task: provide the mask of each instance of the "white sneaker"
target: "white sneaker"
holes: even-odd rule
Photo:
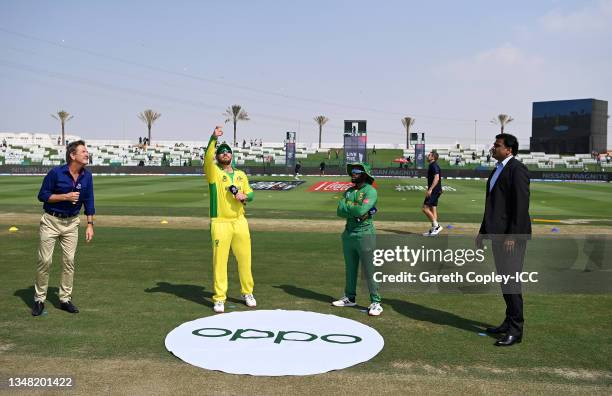
[[[383,309],[380,303],[372,303],[368,308],[368,314],[371,316],[379,316],[383,311]]]
[[[213,308],[215,313],[224,313],[224,301],[216,301]]]
[[[443,227],[439,225],[437,227],[433,228],[432,228],[431,232],[431,236],[435,236],[439,234],[442,231]]]
[[[244,300],[246,305],[249,307],[256,307],[256,301],[253,295],[251,294],[247,294],[242,296]]]
[[[356,303],[351,301],[350,300],[348,297],[344,296],[340,299],[332,302],[332,305],[338,307],[349,307],[356,306]]]
[[[428,231],[422,234],[424,236],[432,236],[432,233],[434,229],[434,227],[431,227]]]

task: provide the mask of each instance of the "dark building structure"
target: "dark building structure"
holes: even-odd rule
[[[538,102],[533,102],[532,119],[532,136],[530,142],[530,151],[561,154],[590,153],[594,151],[603,152],[607,151],[607,136],[608,102],[594,99],[580,99],[576,100],[569,100]]]

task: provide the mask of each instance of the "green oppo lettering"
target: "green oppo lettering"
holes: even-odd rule
[[[362,341],[362,338],[357,336],[344,334],[328,334],[330,335],[325,335],[321,337],[322,340],[328,342],[332,343],[345,344],[350,344],[360,342]],[[342,342],[343,341],[333,340],[332,341],[331,337],[343,337],[352,338],[352,341]]]
[[[279,344],[284,340],[285,341],[301,341],[308,342],[313,341],[318,338],[317,337],[316,335],[310,333],[299,331],[279,331],[277,336],[274,341],[274,343]],[[308,335],[310,339],[302,339],[286,338],[285,336],[289,334],[301,334]]]
[[[223,337],[228,335],[232,333],[231,331],[227,329],[217,328],[200,328],[202,329],[197,329],[192,332],[193,335],[204,337]],[[224,332],[221,334],[203,334],[200,332],[207,330],[219,331]]]
[[[237,329],[233,336],[230,339],[230,341],[235,341],[240,338],[245,339],[253,339],[266,338],[270,338],[274,336],[274,333],[270,331],[265,330],[249,329]],[[267,335],[265,336],[243,336],[243,334],[249,332],[266,333]]]
[[[345,334],[329,334],[321,336],[306,332],[294,330],[286,331],[278,331],[275,338],[274,331],[253,329],[237,329],[235,332],[229,329],[217,328],[203,328],[192,331],[192,334],[202,337],[224,337],[232,335],[228,341],[236,341],[242,339],[257,339],[274,338],[273,343],[278,344],[289,341],[296,342],[311,342],[319,339],[324,342],[338,344],[354,344],[362,341],[361,337],[355,335]]]

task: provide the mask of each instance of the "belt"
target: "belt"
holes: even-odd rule
[[[78,216],[78,214],[72,215],[67,215],[65,214],[52,211],[44,211],[48,214],[55,217],[60,218],[71,218],[77,216]]]

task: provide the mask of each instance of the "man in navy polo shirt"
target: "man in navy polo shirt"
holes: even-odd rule
[[[438,215],[437,210],[438,200],[442,192],[441,175],[441,171],[437,161],[440,155],[435,151],[433,151],[428,154],[427,159],[429,163],[428,172],[428,187],[422,209],[423,212],[431,222],[432,226],[429,231],[423,234],[425,236],[436,236],[442,231],[442,227],[438,223]]]
[[[39,201],[43,202],[44,213],[40,222],[40,240],[35,288],[34,305],[32,309],[32,316],[39,316],[43,311],[48,289],[49,271],[56,241],[59,240],[63,254],[61,282],[59,292],[60,308],[70,313],[79,313],[78,309],[71,301],[73,284],[74,268],[74,258],[78,241],[78,228],[80,223],[79,212],[83,204],[87,218],[86,241],[91,241],[94,235],[93,218],[95,212],[92,174],[85,168],[89,161],[89,155],[84,141],[80,140],[69,143],[66,150],[66,164],[51,169],[44,179],[38,197]]]

